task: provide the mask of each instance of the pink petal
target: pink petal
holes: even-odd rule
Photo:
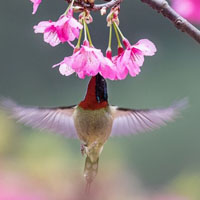
[[[60,38],[61,42],[72,41],[76,38],[78,38],[79,37],[80,29],[84,28],[83,27],[76,19],[71,16],[69,17],[65,15],[66,16],[61,16],[59,20],[55,23],[55,27],[57,28],[58,37]]]
[[[118,65],[123,65],[123,67],[128,63],[131,58],[131,49],[126,49],[121,55],[118,60]]]
[[[62,27],[58,27],[58,35],[60,39],[62,42],[69,41],[73,41],[76,37],[72,31],[72,30],[68,23],[64,24]],[[79,36],[79,32],[78,30],[78,34]]]
[[[101,50],[99,49],[94,48],[89,46],[83,45],[82,44],[82,48],[83,48],[85,52],[93,52],[97,54],[101,52]]]
[[[138,49],[141,51],[142,51],[143,55],[148,56],[153,56],[157,50],[155,46],[150,40],[146,39],[143,39],[139,40],[135,45],[131,46]]]
[[[72,56],[71,59],[73,56],[73,60],[72,67],[76,72],[83,71],[83,69],[87,61],[87,57],[85,57],[85,56],[82,52],[81,54],[81,50],[79,51]]]
[[[71,31],[75,40],[76,37],[78,39],[80,33],[80,29],[77,28],[73,28]]]
[[[66,57],[65,59],[64,57],[64,60],[57,64],[53,65],[52,69],[53,68],[54,68],[58,66],[60,66],[59,69],[60,73],[63,75],[68,76],[74,73],[75,72],[71,67],[71,62],[72,64],[71,60],[72,61],[70,58]]]
[[[69,18],[65,15],[61,15],[57,21],[55,23],[55,27],[62,26],[67,22],[69,21]]]
[[[133,62],[140,67],[143,65],[144,61],[144,56],[141,51],[136,50],[136,51],[134,54],[133,51],[131,55],[132,57],[131,58],[132,62]]]
[[[64,63],[60,65],[59,70],[62,75],[68,76],[74,73],[75,72],[70,66],[65,63]]]
[[[113,60],[112,58],[114,65],[115,63],[116,69],[116,73],[117,79],[121,80],[125,79],[128,74],[127,63],[128,62],[123,63],[125,62],[121,62],[123,54],[121,56],[117,56],[113,57]]]
[[[116,80],[117,78],[117,73],[116,66],[107,58],[105,58],[105,62],[103,63],[101,63],[100,68],[100,74],[105,78],[107,78],[111,80]]]
[[[100,64],[100,60],[98,60],[95,54],[90,52],[86,54],[87,58],[86,63],[84,67],[85,68],[86,68],[88,72],[91,72],[89,73],[93,76],[96,75],[99,71]]]
[[[32,14],[35,14],[42,0],[31,0],[31,1],[33,4],[33,10]]]
[[[33,29],[34,27],[34,32],[37,33],[44,33],[45,29],[53,24],[52,23],[51,21],[43,21],[41,22],[37,25],[34,26]]]
[[[120,80],[122,80],[126,78],[129,72],[127,68],[125,68],[125,69],[117,74],[117,78]]]
[[[44,41],[48,43],[52,46],[57,46],[61,41],[62,43],[67,42],[73,47],[75,47],[70,42],[79,37],[81,27],[82,28],[84,27],[71,15],[62,15],[56,22],[46,21],[41,22],[36,26],[34,26],[35,33],[44,33]]]
[[[48,43],[52,46],[54,47],[60,43],[60,41],[57,35],[56,31],[55,31],[51,30],[53,31],[51,31],[46,32],[45,30],[44,37],[44,41]]]
[[[79,78],[84,79],[86,74],[82,71],[83,72],[79,72],[77,73],[79,77]]]
[[[81,29],[83,28],[83,25],[76,20],[75,18],[71,17],[69,21],[69,23],[72,28],[76,28]]]
[[[129,74],[133,77],[134,77],[139,74],[141,70],[140,69],[136,62],[135,63],[132,59],[132,62],[131,60],[127,66],[128,71],[129,69]]]

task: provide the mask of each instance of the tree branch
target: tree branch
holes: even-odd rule
[[[110,0],[108,1],[110,2],[99,4],[93,4],[95,5],[84,3],[83,1],[79,0],[77,0],[76,2],[75,0],[75,5],[76,5],[80,6],[89,10],[96,11],[100,10],[104,7],[107,9],[118,5],[124,0]],[[105,0],[107,1],[109,0],[107,0]]]
[[[182,30],[180,31],[185,32],[189,35],[199,43],[200,43],[200,30],[199,30],[189,22],[178,14],[175,10],[171,7],[170,6],[166,0],[140,0],[143,2],[147,4],[160,13],[162,13],[164,17],[166,17],[171,21],[173,22],[177,29]]]

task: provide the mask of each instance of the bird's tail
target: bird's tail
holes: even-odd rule
[[[91,184],[95,177],[96,177],[98,170],[98,165],[99,157],[96,161],[92,162],[90,158],[87,156],[85,161],[84,176],[86,180],[86,193],[89,193]]]

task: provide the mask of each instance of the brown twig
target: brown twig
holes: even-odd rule
[[[73,3],[76,5],[80,6],[89,10],[96,11],[101,10],[104,6],[107,9],[118,5],[124,0],[105,0],[109,2],[105,3],[99,4],[88,4],[86,3],[82,0],[77,0]],[[66,0],[69,2],[71,2],[71,0]]]
[[[171,21],[173,22],[177,29],[182,30],[180,31],[185,32],[189,35],[199,43],[200,43],[200,30],[199,30],[184,18],[179,15],[169,4],[166,0],[141,0],[142,2],[147,4],[154,9],[161,13]],[[119,5],[124,0],[103,0],[107,2],[108,3],[96,4],[88,4],[83,0],[75,0],[75,5],[82,6],[80,7],[85,8],[89,10],[96,11],[101,10],[104,6],[106,9]],[[70,0],[65,0],[68,1],[70,4],[71,0]]]
[[[143,2],[147,4],[160,13],[161,13],[171,21],[173,22],[176,27],[177,28],[183,32],[185,32],[189,35],[199,43],[200,43],[200,30],[199,30],[189,22],[178,14],[168,3],[166,0],[140,0]]]

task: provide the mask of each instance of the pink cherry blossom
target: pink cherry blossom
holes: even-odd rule
[[[152,56],[155,54],[156,50],[156,48],[154,44],[150,41],[146,39],[139,40],[136,44],[131,46],[131,45],[127,39],[124,39],[123,42],[126,48],[125,51],[121,46],[118,50],[118,56],[114,56],[112,59],[112,60],[116,67],[117,73],[117,79],[121,79],[119,80],[125,79],[128,74],[128,73],[133,77],[134,77],[140,73],[140,68],[143,64],[144,60],[144,56]]]
[[[79,37],[80,29],[84,28],[83,27],[73,16],[73,12],[72,9],[70,9],[67,14],[61,15],[57,22],[49,21],[43,21],[38,24],[39,25],[34,26],[35,33],[43,33],[44,35],[44,41],[48,43],[52,46],[54,47],[55,46],[62,42],[62,43],[67,42],[71,44],[70,42]]]
[[[33,4],[33,10],[32,14],[35,14],[36,13],[39,6],[42,0],[30,0]]]
[[[75,72],[76,72],[78,76],[82,79],[86,76],[94,76],[98,74],[99,73],[105,78],[109,79],[114,80],[116,76],[116,70],[111,60],[103,56],[101,50],[95,48],[90,46],[88,42],[89,41],[85,41],[81,48],[71,56],[69,57],[65,57],[64,60],[57,64],[52,67],[60,66],[59,70],[62,75],[68,76]]]
[[[172,7],[182,16],[188,20],[196,23],[200,23],[200,0],[172,0]]]

